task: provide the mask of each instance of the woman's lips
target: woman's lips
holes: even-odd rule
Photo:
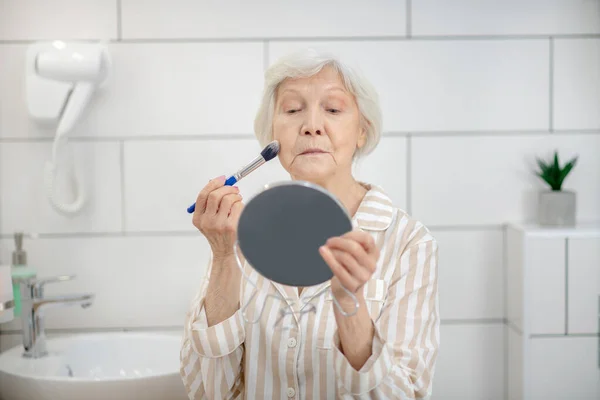
[[[328,153],[324,151],[319,149],[310,149],[301,153],[300,155],[314,155],[325,154]]]

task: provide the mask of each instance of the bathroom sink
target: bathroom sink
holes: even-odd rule
[[[179,373],[179,351],[181,340],[180,336],[164,334],[123,333],[102,333],[47,339],[48,356],[36,359],[22,358],[23,346],[18,346],[0,354],[0,400],[52,400],[109,399],[113,400],[128,399],[171,399],[175,400],[187,398]]]

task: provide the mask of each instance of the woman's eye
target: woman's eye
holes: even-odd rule
[[[338,112],[341,110],[335,109],[331,109],[331,108],[326,111],[333,113],[334,114],[340,113]]]
[[[298,109],[290,109],[292,110],[288,110],[287,113],[289,114],[293,114],[299,111]]]

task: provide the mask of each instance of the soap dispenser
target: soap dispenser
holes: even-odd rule
[[[14,316],[17,317],[21,315],[21,296],[20,283],[23,281],[36,276],[35,270],[31,267],[27,265],[27,255],[23,248],[23,232],[18,232],[14,234],[15,245],[15,249],[12,254],[12,277],[14,300]]]

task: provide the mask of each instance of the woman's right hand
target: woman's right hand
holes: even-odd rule
[[[240,215],[243,208],[242,198],[237,187],[233,186],[225,186],[226,177],[222,176],[211,180],[201,191],[198,195],[192,220],[194,225],[207,239],[211,247],[214,258],[226,258],[233,255],[233,246],[237,238],[237,227]]]

